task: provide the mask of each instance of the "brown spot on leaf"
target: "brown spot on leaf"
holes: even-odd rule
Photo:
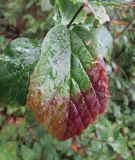
[[[89,45],[91,45],[92,41],[90,40],[85,40],[85,44],[88,46]]]

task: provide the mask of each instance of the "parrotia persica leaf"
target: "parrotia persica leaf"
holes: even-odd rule
[[[101,25],[108,21],[110,21],[110,19],[107,13],[106,14],[106,9],[105,8],[102,4],[101,2],[94,1],[90,1],[90,0],[88,2],[88,6],[91,10],[93,13],[95,17],[98,21],[99,25]]]
[[[116,7],[129,3],[134,1],[132,0],[85,0],[88,1],[100,2],[105,6],[111,6]]]
[[[95,36],[97,40],[97,44],[99,51],[96,51],[101,54],[102,54],[103,57],[108,61],[110,61],[112,51],[113,47],[113,39],[109,31],[103,26],[102,26],[99,28],[94,30],[93,33]]]
[[[18,104],[22,105],[26,104],[26,100],[27,96],[29,83],[30,79],[30,76],[33,71],[36,64],[39,58],[40,52],[40,48],[38,44],[34,43],[30,40],[26,38],[18,38],[10,43],[7,47],[2,55],[0,55],[0,104]]]
[[[35,113],[37,119],[48,132],[60,140],[65,140],[80,134],[88,125],[93,123],[96,119],[97,115],[103,113],[107,104],[108,91],[108,87],[105,66],[102,55],[102,51],[98,44],[98,40],[96,34],[95,34],[97,30],[93,30],[89,32],[81,27],[76,27],[72,30],[68,30],[65,26],[60,25],[53,28],[47,35],[42,45],[41,54],[40,60],[39,60],[31,77],[29,90],[27,104],[31,110]]]

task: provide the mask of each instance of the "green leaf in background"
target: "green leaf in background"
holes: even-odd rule
[[[98,152],[101,151],[102,147],[102,143],[99,141],[95,140],[91,140],[90,145],[90,149],[91,147],[92,151]]]
[[[57,0],[50,0],[51,5],[54,6],[56,1]]]
[[[101,2],[97,2],[91,1],[89,0],[88,3],[88,5],[90,9],[93,13],[95,17],[98,22],[99,25],[101,25],[108,21],[110,21],[110,19],[107,13],[106,14],[106,9],[104,7]]]
[[[101,123],[98,123],[94,126],[96,126],[97,142],[99,140],[100,142],[100,140],[104,142],[113,148],[114,151],[121,155],[121,157],[126,158],[128,158],[129,154],[128,148],[127,145],[127,141],[125,137],[122,137],[120,131],[118,127],[112,125],[112,123],[110,123],[110,121],[104,118]]]
[[[103,26],[97,29],[95,34],[97,39],[97,40],[100,50],[101,51],[103,52],[101,53],[104,58],[109,61],[110,61],[112,51],[113,47],[113,39],[110,33],[106,28],[106,27]]]
[[[102,123],[97,123],[96,126],[96,130],[97,138],[105,140],[109,140],[107,141],[111,140],[109,139],[113,140],[113,136],[112,127],[110,122],[106,120],[102,120]]]
[[[4,144],[1,144],[0,147],[0,160],[20,160],[20,158],[18,158],[17,153],[17,142],[10,142],[10,141]]]
[[[104,6],[108,6],[119,7],[125,5],[123,4],[127,4],[134,1],[132,0],[90,0],[88,1],[101,2]]]
[[[0,133],[0,142],[11,140],[15,140],[17,136],[17,131],[16,133],[17,129],[17,126],[14,124],[10,125],[5,125]]]
[[[75,4],[69,0],[58,0],[58,4],[62,20],[61,24],[66,25],[70,24],[69,23],[72,19],[80,7],[82,5],[78,4]],[[85,21],[86,17],[86,13],[82,10],[79,15],[78,15],[73,23],[73,24],[77,24],[82,23]]]
[[[0,35],[0,54],[2,49],[3,50],[4,50],[6,45],[6,38],[4,36]]]
[[[28,102],[27,104],[35,113],[39,122],[43,125],[43,127],[60,140],[64,140],[69,138],[76,134],[78,134],[96,119],[97,113],[103,113],[106,105],[106,100],[108,92],[107,89],[107,84],[105,67],[103,59],[102,49],[104,53],[103,47],[107,48],[107,41],[103,41],[101,46],[100,42],[102,41],[101,34],[98,38],[97,34],[99,34],[101,28],[95,29],[88,31],[82,27],[77,26],[72,30],[68,30],[66,26],[59,25],[53,28],[47,35],[42,45],[41,54],[40,60],[37,65],[31,78],[28,96]],[[73,114],[73,116],[71,116],[74,111],[72,111],[72,105],[70,105],[70,101],[75,104],[78,111],[75,117],[79,117],[77,121]],[[89,101],[92,99],[92,102],[87,102],[89,96],[84,96],[90,92],[93,97]],[[82,115],[81,114],[86,107],[87,107],[91,115],[90,117],[88,112]],[[92,80],[92,76],[97,74],[97,81]],[[82,128],[81,128],[79,133],[77,133],[79,129],[79,123],[83,124]],[[83,102],[80,102],[81,97],[79,101],[78,95],[81,95]],[[91,103],[96,104],[93,108],[91,105],[90,107]],[[72,118],[72,124],[69,119],[70,115]],[[81,103],[85,104],[85,106],[81,107],[80,106]],[[72,133],[71,129],[74,125],[74,130]],[[100,80],[100,86],[96,85],[99,84],[98,80]],[[84,115],[88,113],[88,116]],[[85,122],[85,117],[89,118],[87,118]],[[67,113],[71,110],[69,114]],[[93,65],[95,64],[100,66]],[[96,68],[95,70],[92,68]],[[91,71],[92,75],[90,75]],[[104,39],[104,33],[103,36]]]
[[[4,123],[6,117],[4,115],[0,115],[0,126],[1,128]]]
[[[115,151],[119,154],[124,158],[128,158],[129,156],[127,145],[127,142],[125,138],[121,137],[120,137],[114,142],[108,144],[113,148],[114,152]]]
[[[26,99],[28,90],[30,76],[32,73],[37,62],[39,58],[40,53],[40,49],[39,45],[26,38],[20,38],[11,42],[6,48],[3,54],[0,55],[0,103],[18,103],[23,105],[26,103]]]
[[[27,145],[22,145],[21,148],[22,159],[24,160],[28,159],[26,160],[35,160],[36,156],[36,155],[34,150],[26,146]]]
[[[41,0],[41,7],[42,11],[50,11],[52,7],[51,2],[50,4],[50,0]]]

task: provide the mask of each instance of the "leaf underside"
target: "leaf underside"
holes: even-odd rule
[[[43,43],[41,51],[41,56],[31,77],[29,91],[28,95],[27,104],[31,110],[36,114],[37,120],[41,123],[43,127],[59,140],[65,140],[73,137],[80,134],[88,125],[93,123],[96,119],[97,115],[103,113],[107,104],[108,90],[108,86],[105,67],[102,54],[103,45],[105,41],[104,40],[103,44],[101,38],[98,39],[96,34],[98,34],[101,28],[93,30],[89,32],[81,27],[76,27],[72,30],[68,30],[65,26],[60,25],[53,28],[47,35]]]

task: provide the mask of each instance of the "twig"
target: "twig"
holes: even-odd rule
[[[114,41],[119,37],[132,26],[134,20],[135,19],[131,20],[128,24],[119,34],[114,37]]]
[[[68,23],[67,28],[71,28],[70,27],[76,18],[79,14],[83,8],[84,6],[82,4],[81,6],[78,10],[74,16],[71,20],[69,24]]]
[[[116,18],[117,14],[116,16],[117,11],[118,10],[114,9],[115,13],[113,17],[110,18],[110,22],[108,23],[108,27],[107,27],[109,31],[111,31],[111,27],[113,20]]]
[[[119,33],[119,34],[114,37],[114,41],[119,37],[132,26],[135,19],[135,13],[134,8],[135,4],[135,0],[134,1],[130,3],[134,14],[133,17],[133,18],[127,25],[123,30],[123,31]]]

